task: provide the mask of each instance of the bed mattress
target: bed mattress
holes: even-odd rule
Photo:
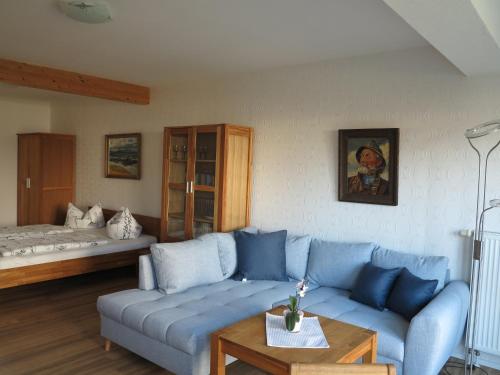
[[[104,244],[88,247],[73,249],[67,249],[60,251],[40,254],[17,256],[12,256],[0,257],[0,270],[46,263],[58,261],[88,257],[93,256],[113,253],[139,249],[148,248],[151,244],[156,243],[156,237],[148,235],[141,235],[140,238],[127,240],[115,240],[108,237],[108,241]],[[86,229],[85,232],[90,233],[94,233],[99,236],[106,235],[106,228],[100,229]]]

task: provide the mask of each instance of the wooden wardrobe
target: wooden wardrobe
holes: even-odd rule
[[[30,133],[28,134],[18,134],[18,199],[17,222],[19,226],[34,224],[55,224],[60,225],[64,224],[68,202],[74,201],[75,195],[75,135],[70,135],[43,133]]]
[[[179,241],[193,238],[205,233],[220,231],[225,232],[250,225],[250,209],[253,129],[248,127],[226,124],[164,128],[163,176],[161,227],[161,242]]]

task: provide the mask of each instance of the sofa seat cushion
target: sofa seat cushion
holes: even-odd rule
[[[301,302],[302,308],[306,311],[376,331],[378,334],[378,354],[396,361],[403,362],[405,337],[410,323],[397,314],[387,310],[383,311],[378,310],[350,299],[350,292],[335,288],[321,287],[309,292]],[[285,303],[283,301],[278,301],[276,305]]]
[[[183,292],[170,295],[163,294],[156,290],[146,291],[136,289],[119,292],[99,297],[98,302],[98,309],[101,314],[143,334],[151,338],[164,343],[194,356],[209,345],[209,336],[212,332],[241,320],[247,318],[271,308],[276,301],[283,300],[295,293],[295,282],[261,281],[255,281],[241,282],[228,279],[214,284],[191,288]]]

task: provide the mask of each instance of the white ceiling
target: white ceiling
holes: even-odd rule
[[[345,58],[428,45],[428,43],[388,6],[381,0],[109,0],[114,19],[110,23],[95,25],[80,23],[66,17],[59,11],[55,0],[0,0],[0,57],[153,86],[184,79],[268,69],[333,59]]]
[[[466,76],[493,74],[500,74],[500,0],[421,0],[417,1],[411,0],[385,0],[383,1],[404,19],[421,35]]]

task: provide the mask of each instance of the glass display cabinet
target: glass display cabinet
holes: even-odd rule
[[[195,238],[203,234],[218,231],[228,231],[250,225],[250,207],[253,128],[235,125],[220,124],[183,127],[168,127],[164,129],[163,184],[162,192],[161,241],[166,242],[180,241]]]

